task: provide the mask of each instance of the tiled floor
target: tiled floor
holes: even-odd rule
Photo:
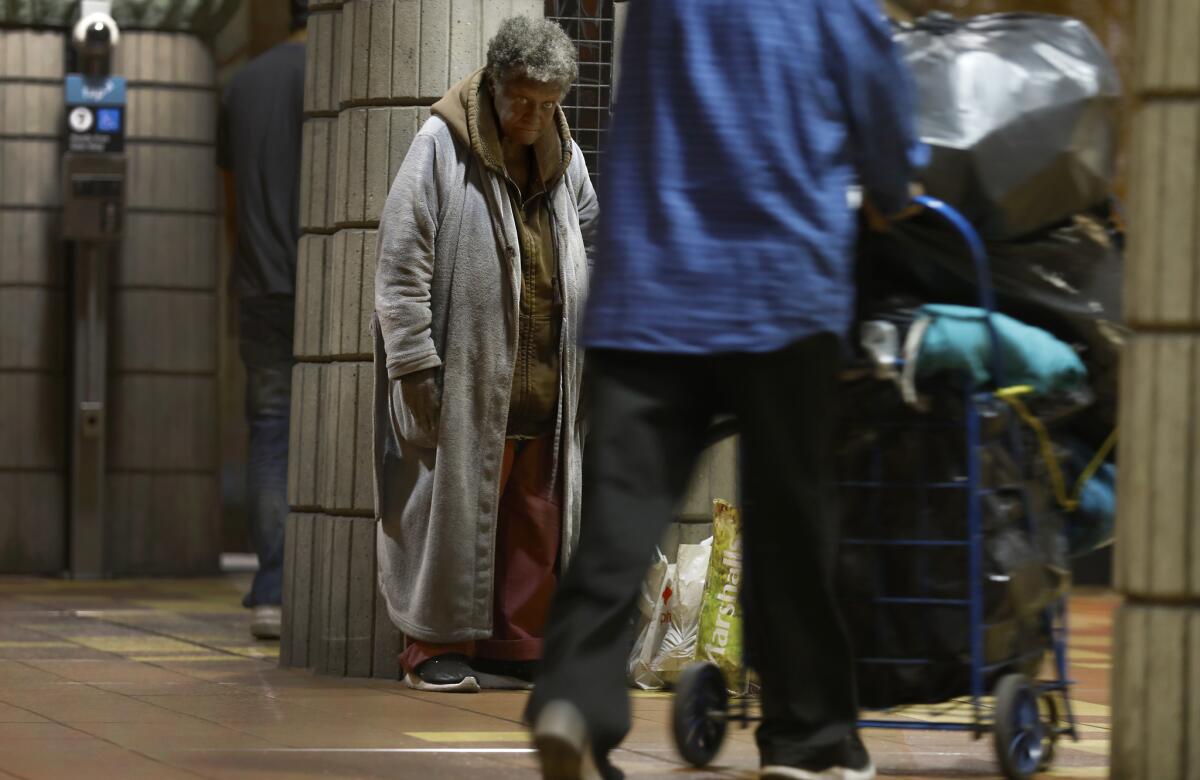
[[[0,578],[0,779],[173,780],[177,778],[536,778],[520,720],[523,694],[435,695],[414,693],[393,682],[331,679],[276,668],[277,645],[250,640],[247,613],[238,606],[243,580],[80,582]],[[1047,776],[1062,778],[1106,778],[1109,737],[1109,653],[1113,596],[1088,592],[1073,599],[1073,670],[1083,741],[1060,743],[1056,768]],[[635,694],[635,728],[615,761],[634,778],[750,778],[756,765],[752,731],[734,730],[714,769],[701,772],[683,770],[667,736],[671,700],[664,694]],[[989,740],[973,742],[961,734],[869,731],[867,741],[884,777],[987,778],[996,774]]]

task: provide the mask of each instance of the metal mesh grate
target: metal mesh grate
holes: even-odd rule
[[[576,44],[579,54],[579,78],[562,104],[575,139],[584,152],[593,180],[599,179],[603,163],[603,149],[608,127],[612,76],[614,19],[613,0],[545,0],[545,16],[559,23]]]

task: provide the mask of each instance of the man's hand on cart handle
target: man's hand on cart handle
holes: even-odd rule
[[[911,218],[920,212],[924,207],[914,202],[899,212],[892,215],[883,215],[868,196],[863,198],[863,210],[870,230],[881,233],[888,232],[893,224]],[[910,198],[915,201],[916,198],[924,194],[924,187],[918,183],[911,183],[910,188]]]

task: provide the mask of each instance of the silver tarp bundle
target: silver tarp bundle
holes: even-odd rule
[[[940,12],[898,27],[895,37],[915,80],[919,100],[918,127],[921,138],[932,147],[933,159],[923,178],[928,193],[957,207],[990,239],[1014,238],[1031,233],[1099,204],[1109,196],[1115,172],[1120,84],[1115,66],[1093,33],[1079,20],[1039,14],[996,14],[961,20]]]

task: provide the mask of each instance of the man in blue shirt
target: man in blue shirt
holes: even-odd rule
[[[581,537],[550,619],[543,672],[528,711],[546,778],[620,777],[607,756],[629,730],[630,716],[624,677],[627,643],[622,641],[647,564],[684,491],[714,415],[733,413],[740,421],[746,522],[743,531],[746,659],[763,680],[763,723],[757,734],[765,777],[870,779],[875,771],[856,731],[857,708],[851,650],[833,592],[837,537],[832,468],[837,371],[854,299],[852,253],[858,219],[847,193],[856,185],[882,214],[900,213],[908,204],[910,179],[926,153],[915,138],[911,86],[875,0],[633,0],[630,12],[602,198],[601,236],[585,325],[591,407]]]

